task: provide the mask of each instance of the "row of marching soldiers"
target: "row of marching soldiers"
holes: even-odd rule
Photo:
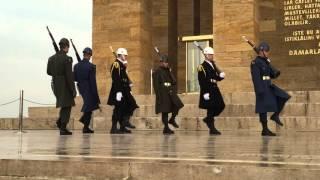
[[[62,38],[59,43],[61,50],[48,59],[47,74],[52,76],[52,87],[56,100],[56,107],[60,108],[59,118],[56,123],[60,131],[60,135],[71,135],[72,133],[66,128],[69,121],[71,109],[75,104],[74,99],[76,95],[75,81],[83,100],[82,110],[83,114],[79,121],[83,124],[83,133],[95,133],[89,128],[92,112],[100,108],[100,101],[97,89],[96,78],[96,66],[90,62],[92,54],[92,49],[87,47],[83,51],[83,59],[74,66],[74,72],[72,72],[72,58],[67,55],[70,46],[68,39]],[[279,117],[279,115],[290,96],[283,90],[272,84],[271,79],[275,78],[268,56],[271,47],[266,43],[261,43],[258,47],[258,56],[251,63],[251,72],[256,98],[256,113],[259,113],[260,121],[262,125],[262,136],[275,136],[276,134],[270,131],[267,124],[268,120],[267,116],[267,112],[274,112],[270,118],[272,120],[279,125],[283,125]],[[131,92],[132,84],[127,72],[128,58],[128,51],[124,48],[119,48],[116,52],[116,58],[110,67],[110,71],[112,79],[112,83],[107,105],[114,106],[112,118],[110,134],[118,134],[131,133],[131,129],[136,127],[129,121],[137,107],[139,108]],[[214,135],[220,135],[221,133],[216,127],[215,122],[218,115],[223,112],[225,105],[223,98],[218,86],[218,82],[225,79],[226,74],[217,67],[214,57],[214,50],[210,47],[205,47],[203,51],[205,59],[198,67],[198,79],[200,87],[199,108],[207,110],[207,114],[203,121],[209,129],[209,134]],[[179,126],[175,119],[179,111],[184,105],[177,94],[177,82],[171,71],[169,66],[170,58],[166,55],[161,55],[159,67],[155,70],[152,76],[155,94],[156,94],[155,109],[156,114],[161,113],[161,117],[164,127],[163,134],[174,134],[174,130],[170,129],[169,125],[179,129]]]

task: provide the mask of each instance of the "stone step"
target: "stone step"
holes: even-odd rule
[[[320,116],[320,111],[317,110],[320,109],[320,103],[288,103],[285,107],[282,114],[284,116]],[[227,104],[225,109],[220,116],[227,117],[239,117],[254,116],[256,115],[255,110],[255,104]],[[53,107],[47,108],[49,107],[30,107],[29,110],[29,117],[34,118],[50,118],[58,116],[59,109]],[[187,104],[179,111],[179,116],[186,117],[195,117],[202,116],[206,115],[206,111],[202,109],[199,109],[197,104]],[[157,116],[155,113],[155,109],[154,105],[143,105],[135,111],[134,116],[141,117],[152,117]],[[102,112],[96,111],[97,116],[111,116],[113,110],[112,106],[102,105]],[[71,117],[80,118],[81,114],[82,115],[80,106],[76,106],[76,107],[72,109]]]
[[[272,130],[283,131],[289,130],[296,131],[320,131],[320,117],[287,116],[281,118],[284,124],[284,127],[278,127],[273,121],[269,121],[269,126]],[[259,122],[259,119],[256,115],[251,117],[216,117],[216,128],[223,130],[242,130],[259,131],[261,130],[261,126]],[[57,118],[25,118],[23,122],[23,129],[28,130],[48,130],[57,129],[55,123]],[[161,117],[132,117],[131,122],[137,126],[137,130],[161,130],[163,127],[161,120]],[[202,120],[203,116],[201,117],[176,117],[177,122],[180,126],[180,128],[175,130],[208,130],[208,129]],[[93,128],[98,131],[103,131],[108,132],[111,127],[111,117],[107,117],[95,116],[93,119]],[[0,129],[7,130],[18,129],[18,119],[0,119]],[[70,129],[77,130],[81,130],[83,126],[77,119],[71,117],[68,127]]]
[[[236,92],[232,93],[223,93],[224,100],[226,104],[251,104],[255,103],[255,96],[254,92]],[[290,102],[295,103],[293,102],[300,103],[315,103],[320,102],[320,91],[291,91],[287,92],[293,97],[290,100]],[[153,95],[134,95],[134,96],[136,100],[139,105],[151,105],[155,104],[155,96]],[[188,94],[179,94],[179,96],[183,102],[183,103],[188,104],[197,104],[199,100],[199,93],[190,93]],[[80,106],[83,104],[81,96],[77,96],[76,100],[76,104]],[[100,97],[102,104],[106,104],[107,97]]]

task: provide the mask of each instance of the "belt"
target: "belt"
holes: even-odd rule
[[[262,80],[270,80],[271,79],[270,76],[262,76]]]
[[[212,83],[216,83],[217,81],[214,79],[210,79],[211,84]]]
[[[164,86],[166,87],[170,87],[171,85],[171,83],[169,82],[164,82]]]

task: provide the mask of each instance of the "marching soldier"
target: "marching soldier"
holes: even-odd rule
[[[178,114],[179,110],[184,106],[177,94],[176,81],[168,65],[168,56],[166,55],[162,55],[160,59],[160,66],[153,74],[153,82],[154,90],[156,95],[156,99],[155,110],[156,114],[157,114],[161,112],[162,114],[162,121],[164,125],[163,134],[174,134],[174,131],[171,130],[168,125],[169,124],[173,125],[175,128],[179,128],[178,124],[176,123],[175,118]],[[168,120],[168,113],[172,113],[170,120]]]
[[[268,59],[268,55],[270,51],[270,47],[267,43],[263,42],[258,46],[259,52],[257,57],[252,61],[251,66],[251,74],[255,92],[256,98],[256,113],[260,113],[259,114],[260,121],[262,125],[262,136],[276,136],[276,134],[272,132],[268,129],[267,120],[267,112],[274,112],[270,119],[274,121],[279,125],[284,126],[279,117],[279,115],[284,107],[285,103],[290,99],[290,95],[289,95],[283,90],[276,86],[277,85],[272,84],[271,79],[276,78],[275,72],[271,67]]]
[[[92,54],[92,49],[88,47],[83,50],[83,60],[79,62],[74,66],[74,70],[75,80],[77,83],[78,90],[81,95],[83,99],[83,105],[81,111],[83,112],[83,116],[80,118],[80,122],[84,125],[83,129],[83,133],[94,133],[94,131],[89,128],[90,121],[92,116],[92,111],[99,109],[100,100],[99,97],[97,89],[96,78],[96,66],[90,62],[90,61]]]
[[[62,38],[59,43],[60,49],[57,53],[49,58],[47,68],[47,74],[52,76],[53,90],[54,94],[56,98],[56,108],[60,107],[59,118],[56,123],[60,131],[60,135],[71,135],[72,133],[66,128],[70,118],[71,108],[75,105],[74,98],[76,97],[76,93],[72,69],[72,58],[67,55],[69,48],[69,42],[66,38]]]
[[[112,84],[107,104],[115,107],[114,108],[112,118],[112,126],[110,132],[111,134],[128,133],[132,133],[128,128],[127,130],[129,119],[132,115],[134,111],[138,106],[134,98],[131,93],[131,87],[132,85],[130,80],[126,71],[126,67],[125,63],[127,59],[128,54],[126,48],[120,48],[116,50],[117,58],[113,63],[111,67]],[[116,128],[119,121],[120,126],[120,130]]]
[[[198,79],[200,87],[200,93],[199,108],[207,110],[207,116],[203,120],[206,124],[209,129],[209,133],[213,135],[220,135],[221,133],[216,129],[215,125],[215,121],[214,117],[219,115],[225,108],[225,104],[217,83],[219,81],[223,80],[225,76],[225,73],[220,71],[215,64],[214,59],[214,50],[210,47],[206,47],[203,51],[205,58],[204,62],[198,66]]]

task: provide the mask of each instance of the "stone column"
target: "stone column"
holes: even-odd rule
[[[110,67],[115,58],[113,56],[109,49],[109,46],[113,46],[114,50],[120,47],[128,48],[128,73],[134,84],[133,92],[137,94],[145,94],[150,92],[150,76],[152,45],[151,46],[152,38],[152,1],[146,0],[93,0],[93,61],[97,66],[97,78],[99,93],[103,96],[107,95],[110,90],[111,81],[110,72]]]
[[[240,1],[228,0],[213,0],[213,28],[214,42],[213,44],[215,51],[217,63],[220,68],[226,72],[226,79],[220,83],[224,92],[243,91],[253,91],[250,73],[250,63],[255,55],[251,47],[242,40],[241,36],[245,35],[250,39],[257,42],[258,36],[258,21],[257,4],[256,0],[244,0]]]

